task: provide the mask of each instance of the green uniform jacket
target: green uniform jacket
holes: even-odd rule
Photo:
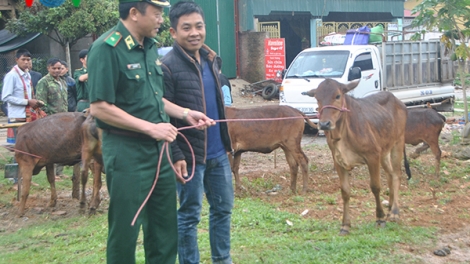
[[[150,190],[154,179],[163,142],[148,138],[141,138],[115,134],[117,129],[96,118],[97,125],[104,130],[102,137],[102,151],[110,200],[108,212],[108,222],[107,263],[135,263],[136,242],[142,223],[145,240],[146,263],[174,264],[176,260],[178,235],[177,224],[176,180],[168,159],[164,155],[156,188],[153,192],[134,226],[129,225]],[[118,22],[116,26],[99,38],[92,44],[87,57],[89,98],[91,103],[102,101],[112,104],[133,116],[154,123],[169,122],[169,116],[165,113],[162,98],[164,90],[162,72],[154,40],[145,37],[143,47],[139,45],[122,23]]]
[[[67,85],[61,77],[57,80],[53,78],[49,73],[41,79],[40,79],[36,87],[36,99],[45,102],[45,106],[41,108],[49,115],[62,112],[68,112],[68,100]]]
[[[88,81],[79,81],[79,77],[83,75],[88,73],[86,68],[83,67],[74,71],[74,78],[76,82],[77,94],[77,111],[81,113],[84,109],[89,108],[90,105],[89,100]]]
[[[138,118],[154,123],[169,122],[169,117],[164,111],[164,105],[162,100],[164,91],[163,78],[163,73],[161,67],[161,63],[158,59],[158,52],[153,39],[145,38],[143,47],[137,43],[120,21],[116,26],[96,40],[92,45],[89,51],[87,65],[89,75],[88,84],[90,102],[101,101],[105,101],[116,106],[128,113]],[[103,129],[115,129],[115,128],[97,119],[97,125]]]

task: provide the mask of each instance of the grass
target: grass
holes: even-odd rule
[[[390,223],[383,229],[377,229],[373,223],[359,223],[351,228],[351,236],[343,237],[338,236],[340,222],[335,222],[304,218],[299,215],[278,210],[277,206],[255,198],[236,198],[232,219],[232,255],[235,263],[325,263],[325,259],[330,263],[383,263],[412,262],[414,256],[399,252],[397,246],[401,244],[421,244],[425,241],[432,241],[434,230],[420,227],[408,227]],[[44,221],[20,229],[13,233],[0,230],[0,263],[105,263],[107,228],[107,215],[103,214],[90,217],[86,216],[79,216],[65,219],[45,213],[37,216]],[[199,241],[202,263],[210,263],[210,254],[208,234],[208,205],[204,203],[202,220],[199,226]],[[44,172],[32,179],[40,186],[33,186],[33,192],[49,188]],[[136,255],[137,263],[144,263],[144,251],[140,235]],[[325,196],[324,200],[325,204],[336,204],[334,196]],[[70,188],[68,181],[57,182],[59,189]],[[302,202],[304,198],[294,195],[293,201]],[[0,183],[4,186],[9,185],[8,180],[2,179]],[[286,220],[292,222],[293,226],[287,225]],[[20,217],[19,221],[26,221]],[[448,202],[442,199],[442,203]]]
[[[389,223],[385,229],[376,229],[373,223],[361,224],[352,228],[353,234],[347,237],[338,236],[339,224],[312,219],[304,219],[297,215],[278,211],[275,207],[256,199],[245,198],[236,200],[232,223],[232,255],[235,263],[325,263],[325,259],[330,263],[394,263],[413,260],[412,255],[402,254],[389,255],[397,250],[397,244],[418,243],[432,239],[433,230],[417,227],[411,228]],[[92,217],[81,216],[68,219],[51,221],[25,228],[11,234],[3,234],[0,243],[0,263],[105,263],[105,255],[107,229],[106,214]],[[208,215],[204,214],[200,225],[199,240],[202,263],[210,263],[208,233],[200,229],[206,229],[208,224]],[[137,251],[137,263],[144,263],[142,236],[140,236]],[[292,221],[292,226],[286,224],[286,220]],[[206,203],[203,211],[208,212]]]
[[[288,197],[290,204],[299,209],[297,215],[281,209],[278,204],[248,195],[236,198],[232,218],[232,255],[234,263],[240,264],[251,263],[391,263],[420,263],[416,256],[408,252],[405,248],[415,248],[414,254],[420,253],[420,248],[433,245],[436,238],[437,229],[433,228],[408,226],[404,224],[387,223],[386,228],[378,229],[373,221],[365,220],[376,207],[372,199],[360,205],[368,209],[353,216],[352,222],[351,235],[344,237],[338,235],[342,220],[321,219],[310,216],[312,212],[318,212],[332,206],[342,208],[342,202],[338,203],[339,191],[334,193],[316,193],[315,197],[295,195]],[[34,223],[12,232],[0,225],[0,263],[106,263],[107,216],[105,213],[92,216],[59,217],[46,213],[33,215],[39,220],[18,218],[18,221],[30,221]],[[201,256],[201,263],[211,263],[208,230],[208,206],[205,201],[199,230],[199,244]],[[463,182],[470,182],[470,170],[467,165],[458,166],[444,163],[441,172],[446,168],[450,173],[442,180],[433,179],[433,185],[440,186],[446,182],[458,179]],[[242,183],[254,192],[264,192],[276,186],[276,182],[269,177],[255,179],[248,181],[247,177],[241,177]],[[0,209],[11,207],[12,193],[7,191],[11,182],[3,177],[3,168],[0,172]],[[49,194],[49,185],[44,172],[32,179],[39,186],[32,186],[32,193],[44,192]],[[416,177],[408,183],[409,189],[401,193],[403,197],[409,196],[421,186],[420,178]],[[136,252],[137,263],[145,263],[142,233],[139,237]],[[331,170],[332,164],[311,165],[317,163],[311,162],[310,172]],[[422,175],[429,173],[425,163],[415,161],[411,166],[418,169]],[[453,200],[437,191],[437,200],[439,205],[446,205]],[[56,182],[58,190],[71,190],[71,181]],[[369,188],[363,189],[353,188],[352,193],[356,195],[371,195]],[[354,177],[361,179],[369,176],[358,168]],[[464,219],[470,218],[469,212],[463,212],[455,218]],[[304,217],[299,215],[306,207],[311,211]],[[285,175],[287,179],[283,189],[288,188],[290,179]],[[65,174],[71,175],[71,168],[65,167]],[[429,210],[424,208],[415,208],[415,210]],[[0,161],[0,167],[5,164]],[[288,225],[287,220],[293,224]]]

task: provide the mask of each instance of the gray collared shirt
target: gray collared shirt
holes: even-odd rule
[[[3,103],[8,103],[8,118],[26,118],[25,107],[28,103],[28,99],[25,99],[24,88],[25,83],[27,92],[29,100],[32,98],[31,89],[31,77],[28,71],[22,71],[16,64],[13,69],[5,75],[3,83],[2,95],[2,99]],[[18,72],[14,69],[16,68]]]

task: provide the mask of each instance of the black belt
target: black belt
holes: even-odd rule
[[[140,133],[127,130],[126,130],[107,129],[106,130],[107,132],[112,134],[124,136],[128,137],[137,138],[148,140],[156,140],[151,137],[145,134]]]

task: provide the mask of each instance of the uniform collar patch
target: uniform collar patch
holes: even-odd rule
[[[136,45],[131,35],[129,35],[125,38],[125,42],[127,46],[128,50],[130,50],[136,46]]]

